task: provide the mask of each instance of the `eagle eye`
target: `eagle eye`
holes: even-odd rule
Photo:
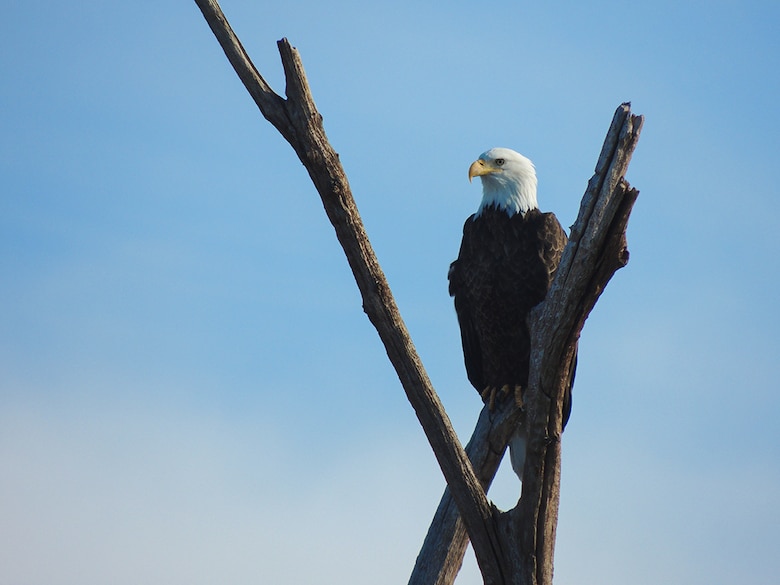
[[[499,166],[503,166],[505,162],[505,159],[501,158],[499,158],[495,160],[496,165]]]

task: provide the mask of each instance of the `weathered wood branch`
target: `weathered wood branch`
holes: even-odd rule
[[[532,345],[529,387],[526,393],[528,448],[520,502],[517,507],[502,516],[501,524],[519,539],[520,546],[512,550],[512,565],[522,567],[522,575],[513,583],[548,585],[552,583],[554,548],[558,515],[563,396],[569,381],[570,365],[576,354],[576,346],[586,319],[614,272],[625,265],[628,259],[625,231],[638,191],[629,187],[624,178],[633,152],[637,144],[644,118],[630,113],[630,104],[622,104],[616,111],[593,176],[589,183],[553,284],[544,302],[534,309],[530,318]]]
[[[368,239],[358,212],[344,171],[337,155],[329,143],[309,89],[302,63],[296,50],[283,38],[278,44],[286,78],[286,100],[275,94],[253,65],[215,0],[195,0],[233,67],[264,115],[290,143],[310,175],[346,255],[363,299],[363,309],[378,332],[410,402],[432,447],[467,529],[486,582],[501,583],[505,581],[501,573],[502,541],[496,532],[495,509],[488,501],[417,354]]]
[[[460,569],[469,540],[465,526],[461,519],[449,488],[445,490],[430,526],[409,581],[409,585],[444,585],[453,583]],[[494,479],[505,452],[509,439],[518,425],[522,424],[524,412],[517,408],[514,401],[500,401],[493,412],[486,406],[482,409],[471,438],[465,450],[486,493]]]

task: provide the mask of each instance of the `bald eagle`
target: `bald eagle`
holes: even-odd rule
[[[511,395],[522,405],[522,394],[529,381],[530,335],[527,318],[531,309],[545,298],[554,276],[568,237],[553,213],[542,213],[537,206],[537,179],[533,163],[521,154],[506,148],[493,148],[482,154],[468,169],[469,181],[480,176],[483,190],[482,200],[477,212],[466,219],[459,255],[449,268],[449,293],[453,298],[460,328],[467,378],[493,409],[495,399]],[[525,456],[525,434],[519,428],[509,443],[512,467],[522,480]],[[571,410],[571,386],[565,396],[563,417],[565,426]]]

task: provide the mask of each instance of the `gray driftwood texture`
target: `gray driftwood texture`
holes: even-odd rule
[[[346,256],[362,296],[364,310],[377,331],[439,463],[448,486],[409,583],[453,583],[469,538],[486,584],[550,585],[558,505],[560,464],[561,405],[566,375],[584,322],[611,275],[628,261],[624,229],[638,192],[627,185],[624,176],[642,124],[642,116],[633,116],[627,103],[618,107],[594,175],[590,182],[548,298],[535,309],[531,319],[533,344],[531,375],[524,412],[509,404],[493,413],[483,411],[466,455],[420,361],[366,234],[339,158],[327,139],[319,112],[316,108],[298,52],[284,39],[277,42],[286,79],[285,98],[275,93],[254,66],[215,0],[195,0],[234,69],[263,114],[292,146],[314,183]],[[529,434],[529,446],[520,504],[508,512],[501,512],[487,499],[486,490],[496,472],[512,428],[524,418]]]

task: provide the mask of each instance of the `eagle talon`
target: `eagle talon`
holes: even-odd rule
[[[487,386],[481,393],[482,400],[487,403],[489,411],[493,411],[495,406],[495,402],[497,389],[493,386]]]
[[[518,408],[523,408],[524,404],[523,397],[523,388],[519,385],[515,385],[514,390],[514,397],[515,403]]]

